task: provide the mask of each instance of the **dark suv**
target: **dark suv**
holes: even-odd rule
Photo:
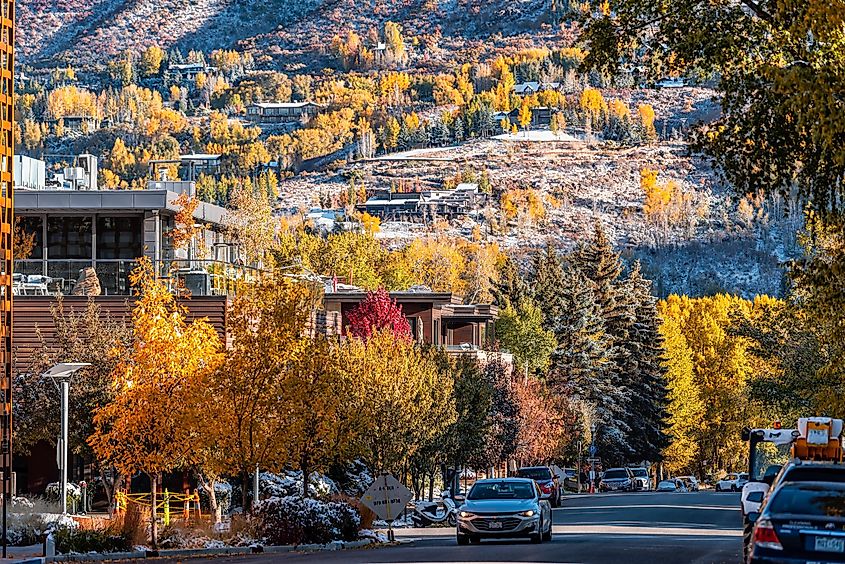
[[[517,470],[516,477],[533,479],[537,484],[542,492],[542,499],[547,499],[552,507],[558,507],[561,501],[562,489],[559,478],[548,466],[537,466],[535,467],[524,467]]]

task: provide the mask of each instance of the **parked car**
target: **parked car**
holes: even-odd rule
[[[845,467],[838,463],[803,461],[799,459],[795,459],[782,466],[776,465],[771,465],[766,469],[761,482],[749,482],[743,489],[741,503],[743,518],[744,555],[749,552],[754,523],[748,517],[753,514],[759,513],[764,502],[782,483],[823,482],[832,482],[845,483]]]
[[[631,468],[630,470],[632,474],[635,479],[634,483],[636,489],[643,491],[651,491],[651,482],[647,468],[638,467],[640,468]]]
[[[552,507],[559,507],[562,495],[562,490],[560,481],[557,475],[547,466],[538,466],[520,468],[516,473],[516,477],[531,479],[535,481],[541,490],[543,499],[547,499],[550,503]]]
[[[683,481],[676,478],[672,478],[660,481],[657,486],[656,491],[661,492],[683,492],[688,491]]]
[[[729,491],[735,492],[741,490],[744,485],[748,482],[748,473],[729,473],[724,477],[717,481],[715,488],[716,492]]]
[[[535,543],[552,540],[552,518],[550,504],[545,500],[538,484],[533,479],[515,478],[485,479],[477,481],[470,490],[463,506],[459,509],[456,534],[458,545],[480,542],[483,538],[529,538]]]
[[[635,479],[630,469],[626,468],[611,468],[604,472],[599,483],[599,491],[603,492],[616,491],[633,491],[635,488]]]
[[[693,476],[680,476],[676,478],[683,481],[688,491],[696,491],[696,492],[700,490],[700,485],[697,479]]]
[[[565,490],[577,492],[579,483],[578,478],[577,470],[573,468],[562,468],[553,464],[551,468],[558,478],[564,492]]]
[[[845,537],[842,532],[845,522],[845,484],[836,482],[784,482],[770,494],[765,503],[761,513],[753,512],[748,515],[750,521],[754,522],[747,559],[748,564],[770,564],[790,562],[845,562]]]

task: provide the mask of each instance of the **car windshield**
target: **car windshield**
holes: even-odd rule
[[[788,470],[784,477],[784,481],[795,482],[807,482],[811,481],[830,482],[845,482],[845,467],[824,467],[802,466],[797,466]]]
[[[535,493],[533,484],[525,482],[503,481],[501,482],[480,482],[475,484],[470,491],[467,499],[472,500],[518,499],[532,499]]]
[[[628,473],[624,470],[609,470],[604,474],[603,479],[607,480],[608,479],[621,479],[628,478]]]
[[[637,477],[648,477],[648,472],[646,469],[642,468],[631,469],[633,475]]]
[[[768,504],[768,512],[773,513],[782,513],[825,516],[830,517],[845,517],[845,491],[840,484],[828,483],[813,483],[799,484],[787,483],[777,490]]]
[[[517,477],[527,478],[535,480],[548,480],[552,479],[551,471],[547,468],[538,467],[540,468],[522,468],[517,471]]]

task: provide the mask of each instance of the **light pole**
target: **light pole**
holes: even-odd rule
[[[60,491],[62,514],[67,514],[67,473],[68,429],[68,409],[69,387],[71,376],[81,369],[91,365],[88,363],[61,363],[54,366],[41,376],[51,378],[61,393],[61,429],[57,447],[57,462],[59,467],[60,481]]]

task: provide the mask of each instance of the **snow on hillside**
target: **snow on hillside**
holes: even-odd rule
[[[353,28],[363,35],[388,20],[401,23],[409,35],[428,34],[442,35],[443,46],[462,45],[466,39],[483,39],[495,34],[507,36],[528,32],[539,34],[548,9],[544,0],[180,0],[19,0],[18,48],[21,61],[32,64],[45,60],[60,59],[77,64],[102,62],[102,56],[130,49],[137,50],[154,43],[167,47],[176,46],[185,50],[196,48],[208,51],[238,45],[259,55],[269,55],[279,67],[294,61],[308,64],[323,56],[333,36]]]

